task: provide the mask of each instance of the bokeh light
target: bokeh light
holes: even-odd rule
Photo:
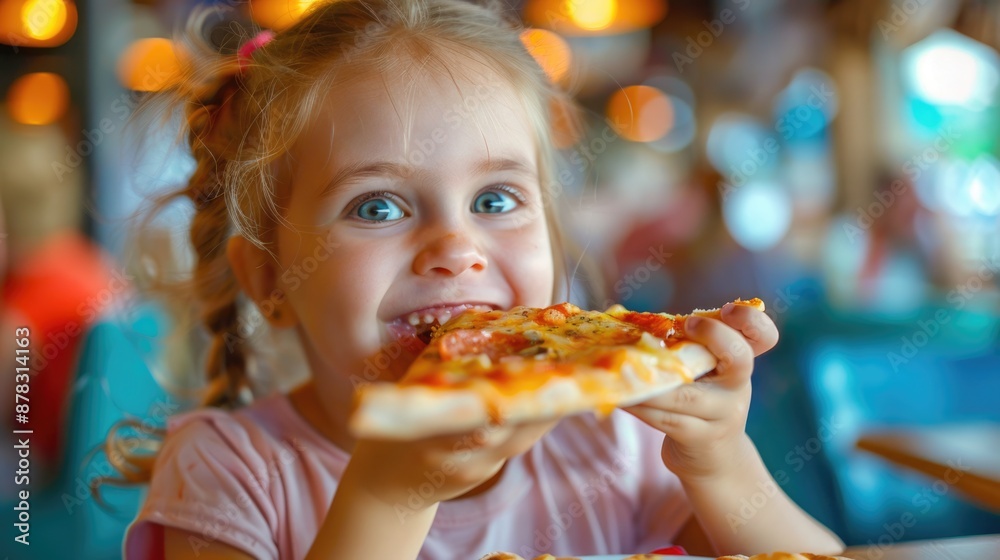
[[[788,232],[792,219],[792,206],[789,195],[778,184],[762,181],[752,181],[743,186],[733,190],[723,200],[723,215],[726,226],[736,242],[750,251],[764,251],[776,245]]]
[[[656,140],[649,142],[649,146],[660,153],[674,153],[691,145],[697,132],[697,124],[694,110],[686,100],[668,94],[668,99],[673,117],[673,123],[666,134]]]
[[[528,51],[535,59],[552,81],[557,83],[563,80],[568,74],[572,59],[572,53],[568,44],[559,35],[547,30],[535,28],[528,28],[523,31],[520,36],[522,42]]]
[[[6,102],[9,114],[14,121],[22,124],[35,125],[45,125],[53,123],[60,119],[65,113],[69,104],[69,89],[63,78],[53,73],[41,72],[28,74],[19,78],[13,83],[8,91]]]
[[[671,128],[674,122],[674,112],[669,98],[660,90],[651,86],[637,85],[622,88],[613,95],[607,105],[606,116],[617,133],[626,139],[637,142],[651,142],[662,138]]]
[[[1000,215],[1000,164],[994,156],[984,155],[975,161],[970,172],[969,188],[970,196],[977,211],[981,214],[991,217]]]
[[[955,160],[943,162],[941,172],[937,178],[935,197],[936,204],[953,216],[960,218],[970,218],[978,216],[991,218],[1000,215],[1000,162],[991,155],[983,155],[972,161]]]
[[[838,112],[839,100],[834,81],[830,75],[820,70],[807,67],[797,72],[789,84],[775,99],[775,129],[781,136],[784,141],[792,142],[813,141],[825,138],[829,126]]]
[[[23,4],[21,11],[24,33],[30,37],[41,40],[47,40],[56,36],[65,26],[67,19],[67,10],[65,2],[61,0],[29,0]]]
[[[551,29],[564,35],[580,36],[609,35],[625,33],[650,28],[665,17],[668,8],[666,0],[630,0],[626,2],[619,0],[527,0],[524,10],[524,18],[528,24]]]
[[[906,50],[902,56],[904,76],[915,95],[933,104],[959,106],[977,110],[995,104],[1000,77],[1000,61],[995,50],[964,35],[948,29],[941,29]]]
[[[63,44],[69,40],[75,32],[78,20],[78,16],[75,4],[64,0],[0,0],[0,42],[19,47],[55,47]]]
[[[583,29],[594,31],[606,29],[613,23],[618,12],[618,0],[565,0],[565,9],[574,23]]]
[[[299,20],[318,0],[251,0],[249,12],[251,17],[259,24],[264,27],[276,30],[286,29]]]
[[[137,91],[157,91],[167,88],[178,78],[180,70],[180,64],[177,52],[172,41],[164,38],[148,38],[138,40],[129,45],[119,60],[118,73],[120,81],[126,88]]]
[[[778,145],[776,137],[758,121],[749,115],[738,113],[724,113],[715,120],[710,130],[706,146],[707,156],[713,167],[733,181],[741,177],[740,184],[762,172],[769,171],[776,166],[778,150],[772,149]]]

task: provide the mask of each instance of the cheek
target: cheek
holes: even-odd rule
[[[547,228],[543,224],[532,227],[530,232],[524,232],[520,235],[515,236],[503,243],[503,250],[499,253],[505,273],[516,293],[518,304],[536,307],[544,307],[552,304],[552,295],[555,277],[552,248]]]
[[[318,345],[330,344],[334,340],[346,340],[354,344],[367,344],[371,334],[357,328],[358,319],[372,319],[387,289],[386,280],[394,276],[391,261],[377,258],[378,251],[373,248],[344,242],[337,244],[323,243],[324,238],[304,238],[293,246],[283,247],[285,255],[295,255],[295,259],[284,263],[288,297],[309,337]]]

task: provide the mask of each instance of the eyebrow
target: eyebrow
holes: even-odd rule
[[[346,182],[362,178],[372,178],[385,177],[406,178],[422,172],[405,163],[398,163],[386,161],[361,161],[346,166],[335,174],[333,178],[324,186],[320,196],[326,196],[336,191]],[[518,159],[504,157],[494,159],[482,160],[473,166],[473,173],[480,175],[505,171],[519,172],[528,175],[536,174],[534,167]]]
[[[536,173],[534,168],[518,159],[506,158],[500,158],[481,161],[474,168],[475,174],[485,174],[504,171],[513,171],[520,172],[531,175]]]

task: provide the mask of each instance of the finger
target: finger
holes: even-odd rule
[[[651,427],[678,441],[687,442],[697,439],[698,435],[707,433],[710,428],[709,422],[703,419],[671,411],[648,407],[642,404],[624,408],[625,410]]]
[[[755,355],[759,355],[769,350],[775,346],[779,337],[778,330],[772,319],[760,310],[747,306],[730,303],[722,307],[721,318],[726,324],[742,333],[749,343]]]
[[[716,375],[704,378],[702,382],[713,382],[731,389],[741,387],[748,382],[753,369],[754,352],[742,334],[718,320],[701,317],[689,317],[685,323],[685,333],[690,340],[703,344],[717,358]]]
[[[643,406],[696,417],[707,420],[716,420],[728,416],[730,399],[720,395],[716,385],[709,383],[688,383],[666,393],[640,403]]]

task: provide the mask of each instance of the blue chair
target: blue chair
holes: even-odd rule
[[[807,510],[837,532],[848,544],[869,545],[1000,531],[1000,516],[968,503],[957,491],[938,492],[932,480],[855,449],[855,441],[865,430],[897,425],[920,426],[960,422],[1000,422],[996,398],[1000,393],[1000,318],[985,313],[941,307],[927,307],[912,317],[884,317],[841,314],[819,305],[790,318],[783,329],[784,339],[775,355],[762,358],[755,379],[755,398],[760,397],[752,409],[751,432],[772,472],[787,474],[786,491]],[[908,513],[916,523],[904,528],[899,520]],[[946,322],[927,321],[940,311]],[[780,425],[780,418],[796,418],[795,422]]]
[[[81,342],[66,429],[64,456],[58,479],[38,500],[37,515],[33,515],[31,546],[23,551],[31,555],[17,557],[46,558],[61,557],[68,553],[75,557],[98,559],[121,558],[121,545],[125,529],[134,517],[142,503],[144,489],[103,485],[101,489],[102,505],[90,495],[90,482],[99,477],[115,474],[103,453],[103,444],[111,426],[125,418],[134,418],[150,427],[163,427],[166,416],[179,411],[179,406],[159,386],[150,371],[150,365],[158,362],[162,355],[162,339],[170,326],[165,315],[155,304],[143,303],[121,312],[99,318]]]

